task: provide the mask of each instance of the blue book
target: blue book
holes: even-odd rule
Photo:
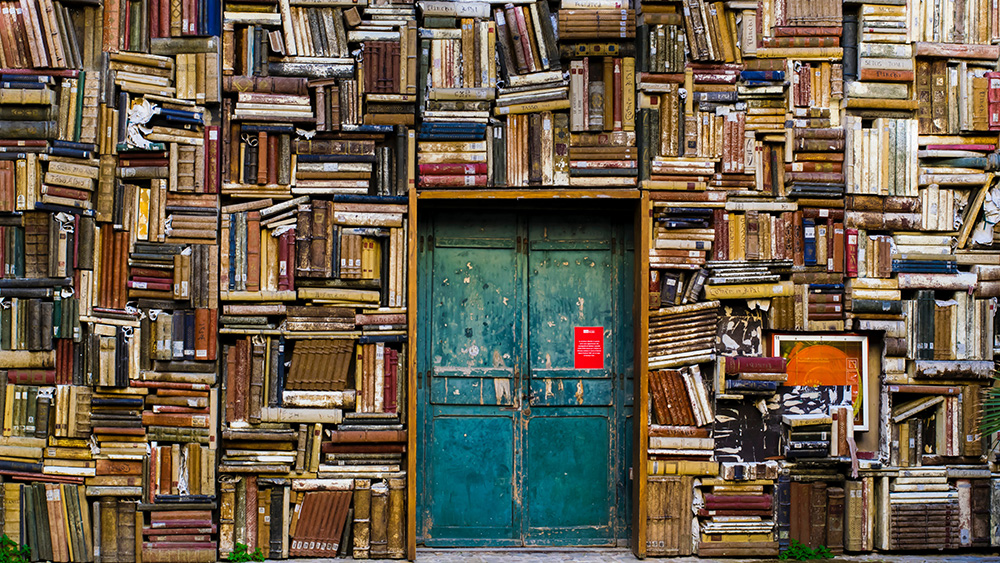
[[[815,223],[814,219],[808,218],[803,218],[804,244],[803,243],[804,264],[808,266],[816,266],[816,238]]]
[[[352,203],[375,203],[398,204],[408,204],[408,196],[384,196],[366,195],[344,194],[337,194],[333,196],[333,202]]]
[[[285,366],[285,340],[283,336],[279,337],[278,350],[278,368],[276,378],[276,385],[278,386],[277,401],[277,407],[282,407],[283,395],[286,377]]]
[[[392,125],[379,125],[363,124],[361,125],[341,124],[341,131],[344,132],[373,133],[392,133],[394,126]]]
[[[741,78],[745,81],[756,81],[779,80],[784,80],[785,76],[785,72],[782,70],[776,70],[762,71],[759,70],[755,71],[740,71]]]
[[[809,290],[837,290],[842,291],[844,288],[844,284],[822,283],[813,283],[809,285]]]
[[[298,162],[309,162],[313,163],[322,162],[375,162],[375,155],[359,155],[337,154],[301,154],[296,157]]]
[[[195,314],[194,310],[186,310],[184,313],[184,326],[183,349],[183,357],[187,360],[195,360]]]
[[[769,391],[773,392],[777,390],[780,382],[774,381],[760,381],[754,380],[726,379],[726,389],[736,391],[746,390],[747,391]]]
[[[385,343],[401,343],[407,340],[407,335],[387,335],[371,334],[369,335],[363,335],[359,337],[358,342],[360,344],[371,344],[380,342]]]
[[[231,292],[236,289],[236,274],[235,270],[236,264],[236,213],[230,215],[229,222],[229,254],[230,258],[229,261],[228,288]]]

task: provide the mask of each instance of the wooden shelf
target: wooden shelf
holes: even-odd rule
[[[514,188],[508,189],[501,188],[483,189],[456,190],[446,189],[422,190],[417,191],[417,198],[423,200],[460,199],[489,199],[508,200],[533,199],[641,199],[641,192],[639,188],[602,189],[568,188],[560,188],[546,187],[537,189]]]

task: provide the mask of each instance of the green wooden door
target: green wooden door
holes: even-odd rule
[[[420,537],[427,546],[613,545],[627,534],[627,438],[631,419],[632,263],[630,227],[605,215],[522,213],[469,213],[439,212],[421,224],[419,299],[418,415],[422,425],[418,458]]]

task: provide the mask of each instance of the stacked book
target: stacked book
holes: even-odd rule
[[[719,316],[719,301],[706,301],[658,309],[649,313],[649,369],[657,369],[697,364],[714,359],[715,351],[715,334]]]
[[[789,458],[817,457],[821,458],[831,456],[831,442],[832,438],[831,425],[833,421],[831,416],[827,415],[797,414],[784,414],[782,418],[783,423],[788,426],[787,445],[785,455]]]
[[[961,546],[960,491],[948,484],[948,470],[944,468],[901,469],[898,477],[891,479],[888,488],[888,513],[890,528],[887,548],[894,550],[914,549],[918,543],[924,548],[954,549]],[[972,531],[966,530],[967,535]]]
[[[716,398],[739,399],[749,396],[769,396],[774,394],[782,383],[787,379],[786,366],[787,362],[784,358],[729,356],[724,359],[725,383],[725,391],[720,390],[716,393]]]
[[[697,510],[700,521],[700,534],[697,552],[700,557],[736,556],[743,557],[773,557],[778,551],[778,544],[775,540],[775,529],[773,506],[774,484],[771,480],[757,479],[734,481],[718,478],[702,479],[704,490],[704,507]]]
[[[422,116],[419,132],[419,141],[451,140],[484,141],[490,114],[490,103],[496,96],[497,74],[495,59],[490,55],[496,52],[496,25],[491,25],[489,4],[473,3],[461,10],[447,2],[425,2],[420,5],[423,17],[420,38],[419,82],[416,88],[421,101]],[[470,184],[484,188],[485,183]],[[418,157],[419,164],[426,163]]]

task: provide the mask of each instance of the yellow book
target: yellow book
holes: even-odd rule
[[[701,533],[701,541],[706,543],[719,542],[774,542],[773,533]]]
[[[748,284],[720,285],[708,285],[704,286],[705,299],[711,300],[720,299],[752,299],[788,296],[794,295],[794,284],[789,280],[776,283]]]
[[[568,98],[563,100],[554,100],[517,104],[495,108],[496,115],[523,114],[540,112],[545,111],[553,111],[570,109],[570,102]]]
[[[138,189],[138,196],[136,199],[136,219],[135,223],[136,231],[136,236],[138,240],[148,240],[149,230],[149,215],[150,193],[150,188],[146,187],[142,187]]]
[[[634,57],[624,57],[622,60],[622,128],[626,131],[635,131],[635,116],[636,112],[635,101],[635,61]]]
[[[68,510],[67,493],[71,493],[76,494],[74,485],[66,484],[56,486],[62,488],[61,500],[59,502],[62,513],[63,527],[63,536],[65,541],[65,545],[68,549],[69,557],[69,561],[75,561],[83,558],[83,554],[78,554],[74,553],[74,543],[72,540],[74,534],[71,530],[70,514]],[[80,508],[82,512],[86,505]]]
[[[8,437],[12,435],[12,426],[14,398],[14,386],[7,386],[5,393],[4,415],[3,424],[3,436]]]
[[[647,462],[647,475],[718,475],[719,471],[719,463],[715,462],[684,460],[651,460]]]

